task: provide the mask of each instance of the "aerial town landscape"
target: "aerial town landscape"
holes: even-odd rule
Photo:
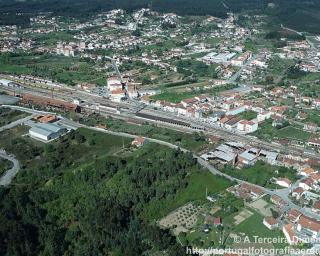
[[[292,21],[275,22],[271,17],[277,8],[283,8],[277,1],[266,2],[262,11],[234,7],[232,0],[221,3],[225,15],[203,10],[198,14],[185,12],[150,4],[129,8],[110,8],[81,16],[69,15],[41,7],[39,11],[29,12],[28,4],[15,3],[27,9],[14,14],[17,20],[6,19],[12,10],[6,2],[0,24],[0,246],[1,255],[240,255],[320,255],[320,40],[319,15],[304,21],[305,27]],[[305,9],[320,14],[320,5]]]

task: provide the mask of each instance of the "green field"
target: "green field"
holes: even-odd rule
[[[307,120],[306,118],[305,122],[309,122],[317,124],[317,126],[319,126],[320,128],[320,111],[318,110],[309,110],[311,111],[307,111],[308,115]]]
[[[277,128],[272,126],[272,120],[268,118],[263,124],[259,125],[259,127],[258,131],[254,132],[252,135],[265,140],[270,141],[279,139],[298,140],[305,142],[306,142],[310,139],[311,133],[305,131],[301,128],[297,128],[290,125],[280,129]],[[310,121],[313,120],[315,123],[318,118],[317,115],[309,115]]]
[[[311,135],[311,134],[307,132],[302,130],[303,129],[298,129],[291,126],[283,128],[279,130],[278,129],[277,135],[279,138],[288,139],[295,139],[300,140],[305,142],[308,141]]]
[[[174,103],[180,103],[183,99],[192,98],[194,97],[202,94],[215,95],[220,92],[236,88],[237,86],[238,85],[229,84],[231,85],[221,86],[206,90],[191,91],[185,92],[165,91],[159,94],[149,97],[153,100],[163,100],[168,101]]]
[[[31,35],[30,36],[31,39],[39,42],[43,45],[48,46],[52,46],[50,47],[56,46],[56,45],[59,41],[68,42],[75,40],[71,31],[66,32],[62,31],[60,32],[53,32],[46,34],[40,34],[34,33]]]
[[[44,159],[43,155],[47,152],[51,159],[57,159],[55,164],[68,163],[65,165],[72,164],[74,166],[84,161],[91,160],[93,156],[103,155],[102,156],[115,154],[124,147],[126,148],[130,143],[132,139],[128,139],[91,131],[86,129],[79,129],[76,133],[72,132],[65,136],[49,144],[45,144],[30,138],[23,135],[28,133],[29,127],[23,126],[18,126],[12,129],[6,130],[0,133],[0,148],[4,148],[9,152],[13,154],[21,161],[23,165],[30,166],[36,166],[43,163]],[[65,154],[58,154],[63,151]]]
[[[257,112],[251,111],[247,111],[243,112],[238,115],[236,115],[242,119],[249,120],[251,120],[257,118]]]
[[[157,219],[161,218],[165,216],[172,211],[191,201],[199,203],[203,203],[206,202],[206,188],[208,191],[208,195],[215,194],[224,190],[232,184],[223,178],[218,177],[213,175],[206,170],[195,170],[191,175],[187,177],[187,186],[183,190],[177,191],[176,197],[162,200],[158,201],[151,202],[149,206],[145,209],[145,213],[149,219]]]
[[[253,236],[256,236],[260,238],[284,238],[284,237],[283,233],[279,230],[270,230],[266,227],[265,227],[263,223],[263,219],[264,217],[259,214],[251,209],[249,210],[254,212],[254,214],[234,228],[234,232],[239,233],[243,233],[247,235],[252,243],[255,241]],[[284,243],[275,243],[272,245],[276,248],[283,248],[287,245]]]
[[[20,75],[20,74],[33,75],[49,79],[70,85],[74,85],[85,82],[100,85],[106,85],[105,73],[95,69],[95,64],[85,60],[81,60],[78,58],[73,58],[61,56],[57,56],[48,54],[38,54],[21,54],[17,56],[13,56],[8,54],[0,54],[0,70],[4,73]]]
[[[204,224],[204,213],[199,215],[196,225],[189,232],[184,235],[182,233],[179,237],[184,241],[184,244],[188,244],[194,246],[200,246],[211,247],[209,246],[219,247],[223,245],[231,245],[232,243],[228,238],[228,234],[234,230],[234,224],[233,217],[237,215],[243,209],[244,205],[243,200],[238,198],[231,194],[225,191],[221,191],[215,194],[217,200],[215,203],[207,202],[202,205],[205,213],[209,213],[213,207],[220,207],[221,209],[216,212],[213,217],[222,217],[223,227],[218,228],[213,225],[213,223],[209,223],[210,231],[211,232],[207,233],[203,232]],[[224,239],[221,244],[220,239],[221,234],[224,234]]]
[[[91,126],[95,126],[101,124],[106,125],[107,129],[118,132],[123,132],[152,138],[167,141],[181,147],[194,151],[198,151],[202,149],[207,146],[207,142],[206,138],[203,133],[198,133],[188,134],[168,129],[155,126],[147,123],[140,125],[129,123],[123,122],[125,121],[109,118],[107,119],[102,116],[97,114],[94,114],[88,117],[79,119],[79,121],[87,125]],[[74,120],[79,117],[73,117]]]
[[[240,170],[234,168],[230,166],[226,166],[223,171],[224,172],[232,176],[261,186],[267,187],[274,186],[269,180],[274,177],[277,178],[281,177],[290,179],[293,182],[297,180],[296,173],[295,169],[291,169],[284,167],[279,167],[270,165],[262,161],[258,161],[252,166],[246,167]]]
[[[182,100],[195,97],[195,96],[199,95],[199,93],[193,92],[186,92],[182,93],[172,92],[162,92],[162,93],[157,95],[151,96],[151,99],[156,101],[157,100],[163,100],[168,101],[174,103],[180,103]]]

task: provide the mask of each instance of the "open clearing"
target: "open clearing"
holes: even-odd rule
[[[272,208],[265,200],[261,199],[258,200],[253,202],[248,205],[253,208],[263,215],[263,216],[267,217],[268,216],[272,216],[271,208]]]
[[[167,216],[160,220],[159,225],[166,228],[171,228],[175,227],[175,231],[174,232],[178,234],[182,231],[186,231],[193,227],[196,224],[198,216],[202,208],[200,206],[196,206],[191,203],[189,203],[179,208],[175,211],[171,213]]]
[[[234,224],[237,225],[238,225],[242,222],[248,218],[253,215],[253,213],[247,209],[243,209],[239,214],[234,217],[235,221]]]

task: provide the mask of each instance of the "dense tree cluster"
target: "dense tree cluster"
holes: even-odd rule
[[[174,196],[178,190],[187,186],[186,178],[189,172],[197,166],[197,162],[190,154],[186,154],[178,150],[172,150],[165,148],[156,148],[150,145],[138,151],[132,156],[124,158],[108,155],[99,157],[95,155],[89,157],[91,161],[75,163],[86,151],[80,148],[87,148],[91,139],[78,132],[71,132],[68,136],[61,138],[59,142],[47,145],[43,150],[33,150],[40,160],[36,166],[28,164],[21,170],[14,183],[10,188],[0,188],[0,255],[111,255],[141,255],[150,250],[161,251],[165,250],[168,255],[184,255],[185,249],[176,244],[175,239],[168,230],[163,230],[146,219],[141,214],[149,203]],[[72,153],[76,147],[80,151]]]
[[[16,1],[8,0],[0,0],[0,9],[2,14],[0,17],[0,24],[16,24],[20,26],[25,27],[29,25],[29,18],[32,13],[41,12],[50,12],[54,15],[71,16],[77,16],[80,18],[86,18],[98,12],[119,8],[125,9],[129,12],[141,8],[151,8],[156,11],[165,12],[174,12],[180,15],[211,15],[219,17],[226,17],[228,12],[254,11],[257,13],[269,14],[272,18],[272,22],[279,24],[281,23],[297,29],[301,31],[319,32],[320,1],[296,0],[276,0],[272,2],[273,8],[267,5],[271,2],[267,0],[230,0],[226,1],[214,0],[199,0],[195,2],[192,0],[112,0],[108,1],[100,0],[72,0],[68,1],[62,0],[56,0],[53,5],[51,0]]]

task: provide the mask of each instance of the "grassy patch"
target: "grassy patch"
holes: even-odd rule
[[[308,141],[311,135],[311,134],[307,132],[302,130],[303,129],[298,129],[291,126],[290,126],[282,129],[278,130],[277,134],[279,138],[288,139],[297,139],[303,141]]]
[[[121,120],[113,119],[107,119],[97,114],[95,114],[85,118],[79,120],[79,121],[88,125],[93,126],[100,124],[106,125],[107,129],[118,132],[123,132],[152,138],[166,141],[174,144],[181,147],[194,151],[198,151],[207,145],[206,138],[202,133],[198,133],[188,134],[172,130],[154,126],[147,123],[140,125],[135,124],[127,123]]]
[[[264,123],[260,125],[258,131],[252,134],[253,136],[270,141],[272,140],[279,139],[300,140],[306,142],[310,138],[311,134],[310,133],[298,128],[292,126],[288,126],[281,129],[272,126],[272,119],[267,119]],[[309,120],[314,120],[318,117],[314,116],[314,117],[316,117]]]
[[[211,195],[224,190],[231,185],[230,182],[220,177],[213,175],[206,170],[201,170],[197,169],[192,172],[187,178],[187,187],[177,192],[176,196],[171,198],[164,199],[159,201],[152,201],[146,208],[144,213],[148,219],[158,219],[165,216],[172,211],[191,201],[195,201],[203,204],[206,200],[206,187],[208,190],[208,194],[212,194]]]
[[[192,92],[186,92],[182,93],[174,92],[163,92],[160,94],[156,94],[158,95],[151,96],[151,99],[156,101],[157,100],[165,100],[174,103],[179,103],[183,100],[185,99],[194,97],[200,93]]]
[[[232,176],[258,185],[267,187],[272,186],[272,182],[269,180],[274,177],[276,178],[280,177],[289,179],[293,182],[297,180],[296,173],[295,169],[291,169],[284,167],[279,167],[270,165],[262,161],[258,161],[255,165],[241,169],[241,170],[236,169],[230,166],[225,166],[227,167],[222,171]]]
[[[257,118],[257,113],[253,111],[247,111],[243,112],[238,115],[241,119],[250,120]]]
[[[308,122],[311,122],[317,124],[319,127],[320,125],[320,111],[318,110],[312,110],[308,111],[308,116],[306,120],[304,121]]]
[[[254,212],[254,214],[234,228],[234,231],[238,233],[245,233],[249,238],[251,242],[254,242],[254,236],[256,236],[260,238],[276,238],[280,237],[280,238],[284,237],[283,233],[279,230],[270,230],[266,227],[263,224],[263,219],[264,217],[259,214],[251,209],[249,210]],[[276,244],[272,244],[277,248],[282,248],[286,246],[286,244],[280,243]]]
[[[149,97],[153,100],[163,100],[168,101],[174,103],[178,103],[185,99],[190,98],[203,94],[215,95],[220,92],[236,88],[237,86],[238,85],[231,84],[229,85],[217,87],[207,90],[196,90],[187,92],[183,92],[165,91],[159,94]]]
[[[18,56],[15,56],[0,54],[0,70],[4,73],[15,74],[19,75],[20,74],[33,75],[58,81],[58,82],[65,83],[69,85],[86,82],[101,85],[106,85],[105,73],[101,71],[97,71],[95,68],[95,64],[81,60],[78,58],[71,58],[63,56],[58,56],[46,54],[41,55],[39,54],[22,54]]]

